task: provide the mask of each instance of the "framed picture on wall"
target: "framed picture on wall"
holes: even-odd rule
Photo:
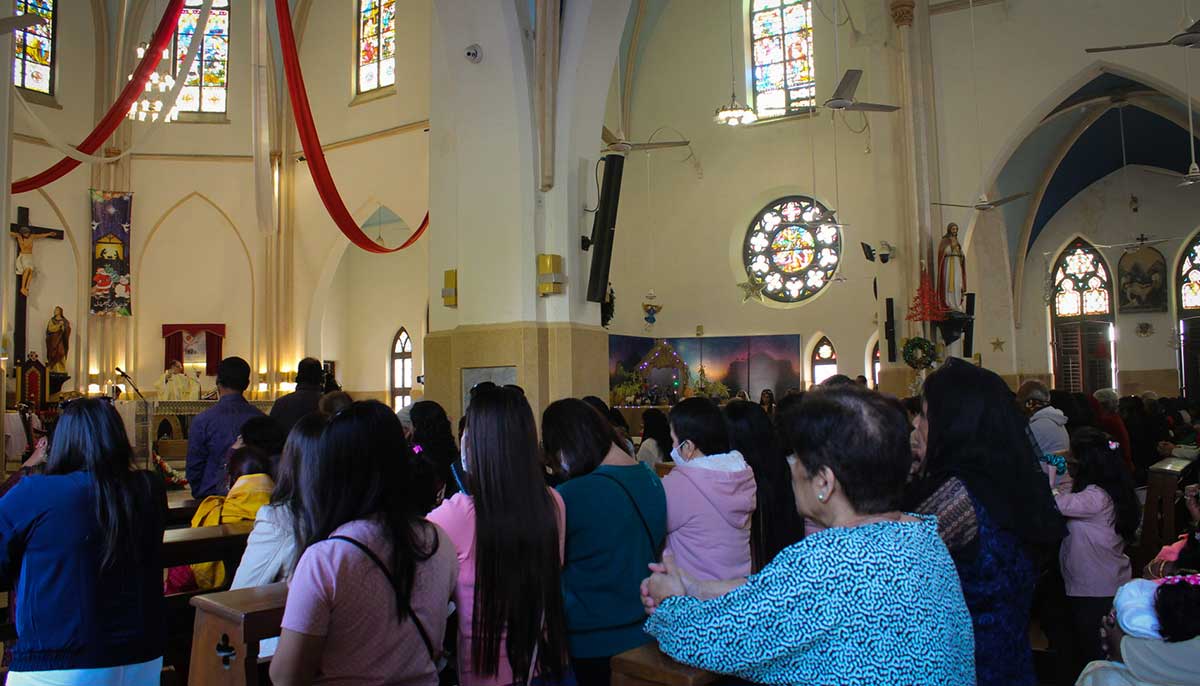
[[[1123,253],[1118,263],[1118,297],[1120,313],[1139,313],[1166,312],[1168,305],[1168,277],[1165,259],[1157,249],[1147,246]]]

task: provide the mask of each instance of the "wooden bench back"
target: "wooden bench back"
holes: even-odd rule
[[[208,594],[192,598],[191,603],[196,610],[188,677],[188,686],[209,686],[215,684],[226,686],[254,686],[263,682],[259,656],[259,645],[262,640],[278,636],[287,598],[287,583],[282,582],[263,586]]]
[[[707,686],[721,680],[730,681],[732,678],[681,664],[662,653],[655,641],[614,656],[611,660],[612,677],[611,686]]]
[[[1175,502],[1182,470],[1192,463],[1188,460],[1177,458],[1167,458],[1151,466],[1148,476],[1147,492],[1140,543],[1134,553],[1133,565],[1135,570],[1141,570],[1160,550],[1162,546],[1174,543],[1177,538],[1179,529],[1175,520]]]

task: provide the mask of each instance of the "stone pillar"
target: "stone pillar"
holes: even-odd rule
[[[0,242],[0,271],[6,272],[5,278],[0,281],[0,333],[6,340],[6,347],[0,360],[0,371],[3,375],[0,384],[0,414],[6,409],[9,384],[9,372],[13,367],[10,329],[12,325],[12,305],[15,301],[12,261],[13,241],[8,235],[12,214],[11,181],[12,157],[12,69],[5,69],[6,73],[0,77],[0,88],[4,88],[0,100],[0,153],[0,217],[4,218],[4,240]],[[8,56],[13,55],[12,32],[0,36],[0,52]],[[13,4],[0,5],[0,18],[10,17],[13,13]],[[8,456],[4,454],[4,447],[0,444],[0,463],[6,473]]]
[[[580,250],[580,236],[591,232],[590,217],[582,209],[591,202],[592,172],[601,147],[602,119],[630,0],[581,0],[566,4],[561,20],[562,46],[556,102],[554,187],[541,193],[538,145],[534,112],[533,23],[526,3],[483,3],[451,0],[434,3],[431,105],[430,197],[430,330],[425,343],[425,397],[440,402],[453,417],[462,414],[463,370],[480,367],[512,367],[536,412],[560,397],[607,393],[607,333],[599,327],[599,306],[585,299],[590,254]],[[540,253],[561,254],[566,278],[565,293],[541,298],[537,294],[536,256]],[[441,296],[444,270],[457,269],[457,307],[446,307]],[[478,45],[479,61],[468,59],[467,48]]]

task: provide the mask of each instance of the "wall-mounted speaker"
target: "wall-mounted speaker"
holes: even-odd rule
[[[963,357],[969,359],[974,355],[973,343],[974,333],[976,293],[967,293],[965,298],[967,319],[964,332],[963,353]]]
[[[884,331],[887,347],[887,356],[888,362],[893,363],[897,361],[897,353],[896,328],[894,314],[894,300],[888,297],[885,301],[886,315]]]

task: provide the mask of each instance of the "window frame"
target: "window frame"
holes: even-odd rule
[[[1049,278],[1053,284],[1049,306],[1050,313],[1050,334],[1053,359],[1055,387],[1066,391],[1089,393],[1106,387],[1117,388],[1116,372],[1117,364],[1115,340],[1115,294],[1113,286],[1113,271],[1101,252],[1092,244],[1081,236],[1075,236],[1059,254],[1053,264]],[[1082,291],[1080,291],[1080,310],[1078,315],[1060,315],[1058,311],[1058,298],[1061,282],[1057,278],[1058,272],[1063,269],[1068,256],[1081,249],[1093,256],[1103,271],[1103,287],[1107,294],[1108,307],[1106,313],[1086,313]],[[1106,384],[1091,383],[1089,371],[1098,360],[1107,360],[1109,372]],[[1087,343],[1089,335],[1108,337],[1107,356],[1097,354]],[[1077,386],[1069,382],[1066,367],[1078,369],[1079,382]],[[1065,273],[1063,281],[1070,280],[1074,286],[1075,279]],[[1068,361],[1063,358],[1068,354],[1072,355]]]
[[[756,125],[786,120],[790,118],[811,116],[817,112],[819,108],[816,98],[815,39],[814,0],[780,0],[779,11],[784,10],[787,2],[793,5],[807,4],[809,20],[808,33],[808,52],[810,63],[810,79],[807,85],[812,88],[811,104],[793,107],[793,103],[787,81],[787,67],[790,61],[786,52],[786,37],[790,33],[785,25],[779,34],[782,57],[782,61],[769,64],[782,64],[784,73],[783,89],[784,97],[784,108],[781,114],[765,114],[761,111],[757,86],[757,62],[755,53],[754,16],[763,12],[769,12],[772,8],[755,11],[755,0],[747,0],[743,16],[745,61],[745,88],[747,103],[757,116]]]
[[[415,380],[414,354],[414,347],[411,335],[407,331],[402,325],[393,337],[389,353],[388,378],[389,396],[389,405],[396,411],[412,405],[412,384]],[[400,379],[396,378],[396,363],[401,362],[403,368],[406,360],[410,379],[408,387],[403,385],[403,371]],[[403,398],[402,402],[397,405],[396,398]]]
[[[353,3],[354,15],[354,35],[351,83],[352,106],[368,102],[397,93],[397,83],[394,76],[397,62],[397,48],[395,44],[397,34],[395,21],[398,10],[399,0],[393,6],[393,26],[392,30],[394,43],[392,60],[393,64],[393,82],[387,85],[377,84],[374,88],[367,90],[362,90],[360,57],[362,53],[363,40],[362,29],[362,4],[364,0],[357,0]],[[382,22],[380,18],[378,33],[380,44],[380,51],[376,58],[375,63],[380,66],[380,74],[382,70],[382,39],[383,33]],[[385,0],[377,0],[381,19]]]
[[[836,347],[827,335],[822,335],[812,349],[809,356],[810,388],[814,388],[827,379],[839,373],[838,357]],[[828,345],[832,353],[831,358],[819,357],[819,352],[824,345]],[[817,371],[818,367],[832,367],[832,373],[822,375],[818,380]]]
[[[820,201],[810,196],[799,194],[792,194],[772,199],[754,215],[744,232],[741,244],[741,266],[749,282],[763,285],[762,295],[763,301],[771,306],[788,308],[803,305],[824,294],[842,266],[844,242],[841,229],[837,224],[836,214]],[[831,226],[836,233],[832,242],[823,243],[818,235],[820,228],[801,227],[813,240],[813,255],[809,264],[793,273],[787,273],[775,262],[773,255],[777,252],[785,252],[772,248],[777,235],[788,222],[782,220],[770,229],[760,225],[768,214],[781,211],[788,204],[793,202],[816,209],[829,220],[819,226]],[[814,289],[810,286],[803,287],[800,296],[794,297],[787,296],[787,282],[799,276],[804,282],[815,269],[824,274],[823,283]],[[831,267],[821,266],[821,253],[826,249],[833,249],[834,259]],[[767,270],[759,274],[751,266],[760,256],[768,256]],[[754,238],[763,231],[770,240],[765,248],[759,249],[754,248]],[[779,273],[780,287],[775,293],[781,293],[777,298],[770,289],[771,274]],[[792,222],[796,227],[804,221],[802,216],[799,222]]]
[[[232,41],[234,14],[233,9],[234,0],[228,0],[225,7],[216,7],[214,2],[213,11],[224,10],[228,15],[227,31],[224,37],[226,42],[225,81],[223,88],[225,95],[224,109],[220,111],[204,111],[203,102],[205,89],[204,80],[203,41],[207,40],[207,27],[204,35],[200,37],[202,42],[196,62],[193,66],[198,68],[199,77],[198,94],[198,111],[178,111],[178,123],[228,123],[232,51]],[[179,35],[179,22],[177,21],[170,43],[171,74],[175,79],[186,78],[187,75],[179,75],[180,66],[178,41]],[[188,2],[199,2],[199,0],[186,0],[183,10],[196,9],[203,5],[192,5]]]
[[[1188,275],[1194,271],[1200,271],[1200,231],[1191,236],[1185,245],[1175,265],[1174,278],[1175,315],[1178,327],[1177,333],[1178,339],[1177,360],[1179,379],[1180,395],[1194,401],[1200,394],[1200,335],[1194,335],[1200,332],[1200,307],[1188,308],[1184,306],[1183,288],[1189,282]],[[1184,266],[1190,261],[1186,270]]]
[[[62,0],[53,0],[55,4],[51,5],[50,30],[50,62],[48,66],[49,76],[49,86],[46,92],[29,88],[24,85],[26,81],[25,66],[26,61],[24,49],[21,54],[21,84],[12,84],[20,89],[28,102],[61,109],[57,102],[58,41],[59,21],[59,11]],[[13,61],[16,62],[16,50],[15,46],[17,34],[28,35],[29,31],[22,30],[12,32],[14,44]],[[27,11],[30,0],[16,0]],[[18,8],[14,4],[14,17]]]

